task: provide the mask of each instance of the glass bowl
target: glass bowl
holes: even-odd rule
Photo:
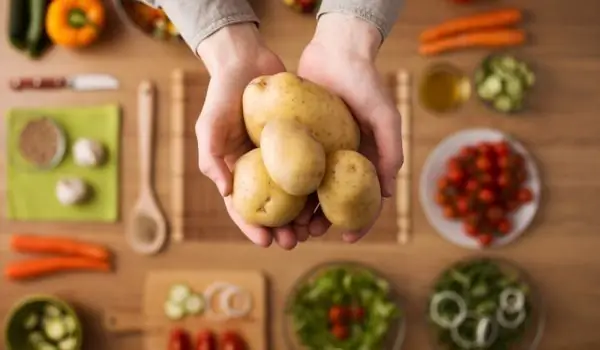
[[[429,313],[432,296],[428,297],[427,311],[426,315],[427,325],[430,337],[430,342],[433,350],[454,350],[471,349],[484,350],[488,348],[493,349],[522,350],[536,350],[539,346],[544,331],[546,311],[543,299],[530,276],[510,261],[498,258],[480,257],[474,257],[460,260],[442,272],[435,281],[432,290],[432,295],[440,290],[435,287],[441,280],[445,276],[454,268],[463,267],[471,264],[483,262],[491,263],[499,267],[500,271],[512,280],[517,281],[525,285],[528,290],[525,307],[529,309],[527,323],[519,339],[516,340],[506,347],[493,347],[494,343],[493,341],[489,347],[462,347],[457,345],[441,344],[441,327],[433,322]],[[462,293],[461,297],[465,298],[466,293]],[[492,313],[497,312],[497,307]],[[468,289],[472,293],[473,289]],[[506,329],[501,329],[506,332]]]
[[[386,336],[383,343],[384,345],[382,349],[391,350],[397,350],[401,349],[405,337],[406,319],[402,299],[395,288],[393,283],[388,279],[375,270],[360,263],[347,261],[340,261],[321,264],[316,266],[300,277],[296,282],[287,297],[286,302],[283,329],[284,327],[284,338],[287,350],[313,350],[301,344],[298,336],[295,331],[294,320],[290,308],[295,298],[297,293],[303,286],[329,271],[340,268],[351,271],[362,272],[366,272],[384,280],[388,283],[389,287],[388,298],[395,306],[399,312],[399,316],[394,319],[388,327]],[[324,305],[328,309],[331,305]],[[366,313],[370,312],[367,309]]]

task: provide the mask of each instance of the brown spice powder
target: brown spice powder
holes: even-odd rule
[[[49,118],[40,118],[28,122],[20,135],[19,144],[20,153],[25,159],[39,166],[47,166],[52,162],[58,153],[61,135],[56,125]]]
[[[151,218],[145,215],[141,214],[136,218],[135,227],[135,233],[138,238],[142,243],[147,244],[152,243],[156,238],[158,227],[155,221]]]

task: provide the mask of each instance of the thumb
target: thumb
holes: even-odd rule
[[[401,118],[398,112],[393,107],[389,112],[384,115],[380,115],[378,119],[374,121],[373,129],[379,157],[376,166],[382,188],[382,195],[385,197],[391,197],[394,191],[397,174],[403,163],[402,133],[401,128]]]

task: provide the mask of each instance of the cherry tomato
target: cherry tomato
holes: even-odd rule
[[[465,233],[469,236],[474,237],[478,235],[479,234],[478,227],[472,223],[466,222],[463,224]]]
[[[511,232],[512,228],[512,225],[510,221],[506,218],[502,218],[502,219],[498,224],[498,231],[503,234],[507,234]]]
[[[527,180],[527,172],[524,168],[518,170],[516,178],[518,183],[521,184]]]
[[[494,202],[495,198],[495,196],[493,192],[489,189],[483,189],[479,192],[478,197],[481,202],[489,204],[490,203]]]
[[[505,188],[510,186],[511,178],[509,173],[507,172],[503,172],[498,176],[497,181],[498,186],[502,188]]]
[[[449,179],[447,177],[443,177],[438,180],[438,189],[443,190],[447,189],[449,187],[450,183]]]
[[[475,147],[469,146],[464,146],[460,151],[460,157],[465,160],[467,160],[475,156],[476,155],[476,151]]]
[[[463,179],[465,174],[464,173],[461,169],[457,168],[453,168],[448,171],[448,178],[451,182],[455,184],[460,183]]]
[[[197,336],[196,345],[196,350],[217,350],[217,342],[215,334],[212,331],[208,330],[203,330],[199,332],[198,332]]]
[[[478,170],[485,172],[489,172],[492,168],[492,163],[488,157],[484,156],[479,156],[476,161],[476,166]]]
[[[344,340],[348,338],[349,334],[348,328],[342,325],[337,324],[339,325],[334,325],[332,329],[332,334],[339,340]]]
[[[457,212],[453,207],[449,205],[445,205],[443,209],[444,216],[447,218],[456,218],[457,216]]]
[[[517,197],[519,202],[523,203],[527,203],[531,201],[533,199],[533,195],[531,191],[527,188],[521,188],[518,193]]]
[[[188,334],[182,328],[176,328],[171,331],[168,346],[168,350],[192,350],[191,345],[191,341]]]
[[[477,181],[473,179],[469,179],[467,182],[466,186],[465,188],[467,192],[472,193],[476,191],[479,187],[479,185]]]
[[[493,147],[496,155],[499,156],[506,156],[510,154],[511,152],[511,147],[509,143],[505,141],[501,141],[492,146]]]
[[[487,210],[486,215],[487,219],[492,223],[498,223],[504,216],[504,210],[499,206],[492,206]]]
[[[362,321],[364,317],[365,313],[365,309],[359,306],[356,306],[351,308],[351,312],[352,318],[354,321]]]
[[[330,322],[336,324],[345,322],[347,318],[347,313],[345,308],[341,306],[334,306],[330,308],[329,313],[329,318]]]
[[[480,175],[479,180],[480,184],[484,185],[491,185],[493,182],[493,178],[491,174],[487,173]]]
[[[448,162],[448,170],[457,169],[461,169],[462,167],[461,160],[457,157],[452,157]]]
[[[512,212],[519,208],[521,204],[519,201],[515,200],[510,200],[509,202],[508,200],[507,207],[508,211]]]
[[[436,203],[440,204],[438,205],[443,205],[447,203],[448,201],[448,196],[446,195],[442,192],[438,192],[436,195]]]
[[[488,156],[492,154],[493,150],[493,148],[491,144],[487,142],[481,142],[477,147],[478,150],[480,155]]]
[[[487,233],[483,234],[481,234],[477,236],[477,239],[481,246],[488,246],[492,243],[493,237],[491,234]]]
[[[226,350],[247,350],[246,344],[243,338],[238,334],[232,331],[225,331],[221,336],[220,342],[221,344],[221,349]]]
[[[470,208],[470,202],[468,198],[463,196],[464,197],[460,197],[456,200],[456,204],[457,208],[459,214],[463,214],[463,215],[468,213]]]

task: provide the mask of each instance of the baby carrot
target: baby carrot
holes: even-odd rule
[[[16,234],[11,237],[10,245],[12,249],[19,252],[40,253],[51,253],[85,257],[102,260],[106,260],[110,257],[107,249],[98,245],[82,242],[67,238],[55,237],[46,237],[23,234]]]
[[[47,275],[54,273],[78,270],[87,270],[105,272],[110,272],[110,267],[109,262],[92,259],[76,257],[52,257],[50,258],[41,258],[10,263],[5,267],[4,274],[7,279],[15,280],[19,280],[32,278]]]
[[[424,43],[433,41],[445,37],[450,36],[469,31],[474,31],[484,29],[489,29],[495,27],[512,25],[522,20],[522,10],[512,9],[507,9],[497,10],[464,17],[456,18],[424,31],[420,36],[420,41]]]
[[[462,48],[477,47],[486,47],[490,48],[497,47],[503,47],[519,45],[525,42],[525,32],[522,30],[508,29],[480,32],[469,33],[454,37],[443,39],[429,43],[421,44],[419,48],[419,54],[426,56],[430,56]]]

